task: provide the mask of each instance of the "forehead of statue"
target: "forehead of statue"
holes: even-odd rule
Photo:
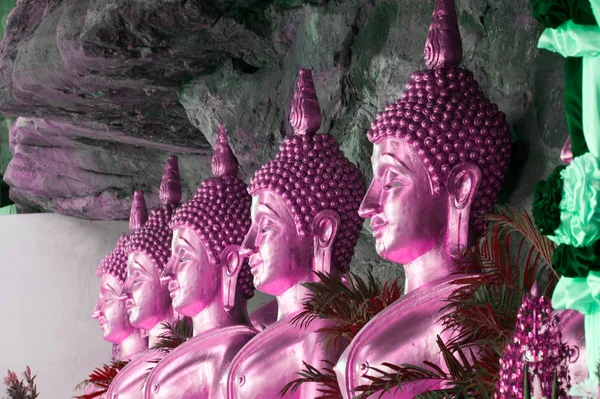
[[[182,225],[177,227],[173,230],[172,243],[172,250],[173,254],[177,254],[180,250],[184,250],[190,253],[199,255],[205,257],[207,257],[206,249],[202,240],[198,232],[189,226]]]
[[[100,281],[101,279],[100,288],[101,292],[105,293],[109,293],[115,295],[120,295],[122,287],[121,282],[115,277],[108,273],[106,273],[101,276]]]
[[[431,178],[425,167],[425,165],[414,149],[405,140],[389,137],[374,145],[371,159],[374,172],[377,175],[383,173],[386,168],[393,168],[395,172],[399,172],[414,180],[419,180],[423,179],[427,181],[430,186],[432,185]]]
[[[252,197],[252,205],[251,210],[252,220],[256,221],[261,217],[267,217],[273,221],[288,224],[288,223],[295,224],[292,214],[290,210],[280,195],[267,190],[262,190]]]

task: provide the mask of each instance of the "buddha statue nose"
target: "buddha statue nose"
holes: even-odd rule
[[[257,239],[256,230],[254,227],[248,232],[240,248],[239,254],[243,258],[248,258],[257,252],[256,237]]]
[[[375,185],[375,179],[369,187],[362,201],[358,210],[358,213],[361,218],[371,218],[375,215],[381,212],[380,197],[378,190],[376,190]]]

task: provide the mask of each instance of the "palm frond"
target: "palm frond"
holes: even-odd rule
[[[348,274],[348,285],[344,284],[341,280],[322,273],[316,272],[320,282],[302,284],[311,291],[311,296],[303,303],[304,310],[294,317],[291,322],[304,328],[317,318],[332,320],[332,326],[327,327],[317,330],[326,334],[325,342],[326,346],[338,347],[342,338],[346,342],[351,341],[361,328],[377,314],[386,307],[401,297],[404,287],[395,280],[386,283],[383,287],[379,287],[373,275],[369,273],[364,280],[358,276],[351,273]]]
[[[342,397],[337,380],[336,376],[333,370],[334,363],[327,361],[322,361],[325,365],[321,371],[305,362],[303,362],[304,368],[299,372],[300,378],[290,382],[284,386],[280,393],[280,396],[284,396],[289,392],[290,394],[296,392],[302,384],[310,382],[317,383],[321,385],[317,390],[321,395],[314,399],[341,399]]]
[[[92,393],[73,397],[76,399],[91,399],[102,395],[107,392],[109,387],[113,380],[120,370],[129,363],[126,361],[114,361],[109,365],[104,364],[102,367],[94,369],[87,379],[75,387],[75,390],[81,390],[86,388],[91,385],[97,388],[98,390]]]
[[[355,399],[363,399],[379,392],[379,398],[386,393],[390,394],[396,391],[400,391],[408,385],[415,382],[431,381],[432,386],[444,384],[445,388],[430,390],[416,396],[416,398],[468,398],[472,397],[485,398],[491,398],[480,381],[480,375],[487,375],[487,371],[478,363],[473,352],[460,349],[453,351],[445,345],[441,338],[437,336],[437,344],[442,354],[448,372],[443,371],[439,366],[431,362],[424,361],[422,367],[408,364],[396,365],[385,363],[379,368],[372,367],[368,368],[377,373],[377,376],[365,376],[371,383],[359,386],[354,389]]]
[[[162,326],[165,331],[158,336],[157,343],[150,348],[151,349],[156,350],[164,354],[168,353],[189,339],[193,336],[193,326],[191,320],[185,317],[172,323],[166,322],[162,323]]]

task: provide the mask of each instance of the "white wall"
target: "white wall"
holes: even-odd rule
[[[92,369],[110,361],[111,345],[103,340],[97,322],[90,317],[98,295],[98,279],[95,275],[96,266],[105,254],[112,250],[120,234],[128,229],[125,222],[90,222],[49,214],[0,216],[0,377],[4,376],[8,368],[20,374],[28,364],[38,376],[36,380],[41,399],[68,399],[74,395],[73,388],[87,376]],[[0,398],[5,394],[4,386],[0,384]]]
[[[103,340],[98,324],[90,317],[99,292],[99,281],[95,274],[96,266],[105,255],[112,250],[120,234],[127,231],[128,227],[126,222],[91,222],[50,214],[0,215],[0,384],[7,368],[20,374],[28,364],[34,373],[38,373],[37,384],[41,399],[67,399],[73,396],[73,388],[87,376],[94,368],[110,361],[111,345]],[[249,312],[272,298],[258,292],[249,304]],[[0,397],[4,396],[4,386],[0,385]]]

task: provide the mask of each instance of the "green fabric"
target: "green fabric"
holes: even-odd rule
[[[548,238],[558,244],[565,244],[577,247],[585,247],[591,245],[600,239],[600,160],[591,153],[587,153],[574,159],[560,174],[562,181],[562,197],[559,205],[560,213],[560,224]]]
[[[582,57],[567,57],[565,61],[565,107],[568,129],[571,137],[573,156],[576,157],[588,152],[583,133],[582,114],[581,115],[582,104],[581,100],[582,84]],[[597,22],[592,11],[591,5],[589,0],[569,0],[571,18],[574,23],[581,25],[597,25]]]
[[[582,111],[582,57],[567,57],[565,60],[564,73],[565,77],[564,94],[565,109],[567,124],[572,144],[572,150],[574,157],[580,156],[588,151],[583,132]],[[598,25],[589,0],[565,0],[569,6],[569,14],[572,21],[577,24],[582,25]],[[563,18],[556,18],[557,13],[563,8],[559,5],[553,5],[554,2],[549,1],[550,5],[536,5],[538,14],[544,9],[550,12],[555,16],[548,17],[543,15],[535,18],[539,20],[549,19],[556,21],[553,25]],[[593,0],[596,5],[598,0]],[[549,25],[542,23],[547,27]]]
[[[566,57],[564,65],[564,73],[565,77],[564,90],[564,103],[567,125],[571,140],[573,156],[577,157],[589,151],[583,133],[582,114],[582,101],[581,97],[582,87],[582,67],[583,61],[581,57]]]
[[[576,310],[584,315],[586,348],[589,377],[595,377],[597,365],[600,360],[600,272],[591,271],[587,277],[572,278],[566,277],[561,277],[555,288],[552,299],[552,306],[557,310],[568,309]]]
[[[542,180],[535,184],[534,191],[533,207],[532,212],[535,223],[542,233],[546,235],[554,234],[554,231],[559,227],[561,219],[560,203],[562,198],[563,182],[560,174],[566,167],[566,165],[560,165],[556,167],[547,180]]]
[[[580,25],[570,20],[555,29],[545,29],[538,42],[538,47],[559,53],[564,57],[578,57],[577,69],[566,73],[570,80],[566,80],[565,96],[567,117],[573,120],[570,124],[574,125],[572,141],[576,140],[578,151],[580,151],[582,134],[588,148],[595,156],[600,157],[600,114],[597,109],[600,98],[600,50],[600,26]]]
[[[569,3],[565,0],[530,0],[530,4],[532,11],[532,16],[542,24],[545,28],[556,28],[571,18],[570,7]]]
[[[552,258],[552,264],[553,268],[559,275],[567,277],[576,277],[587,278],[589,271],[600,272],[600,241],[596,241],[593,245],[585,247],[575,247],[570,245],[564,244],[559,245],[554,252]]]

